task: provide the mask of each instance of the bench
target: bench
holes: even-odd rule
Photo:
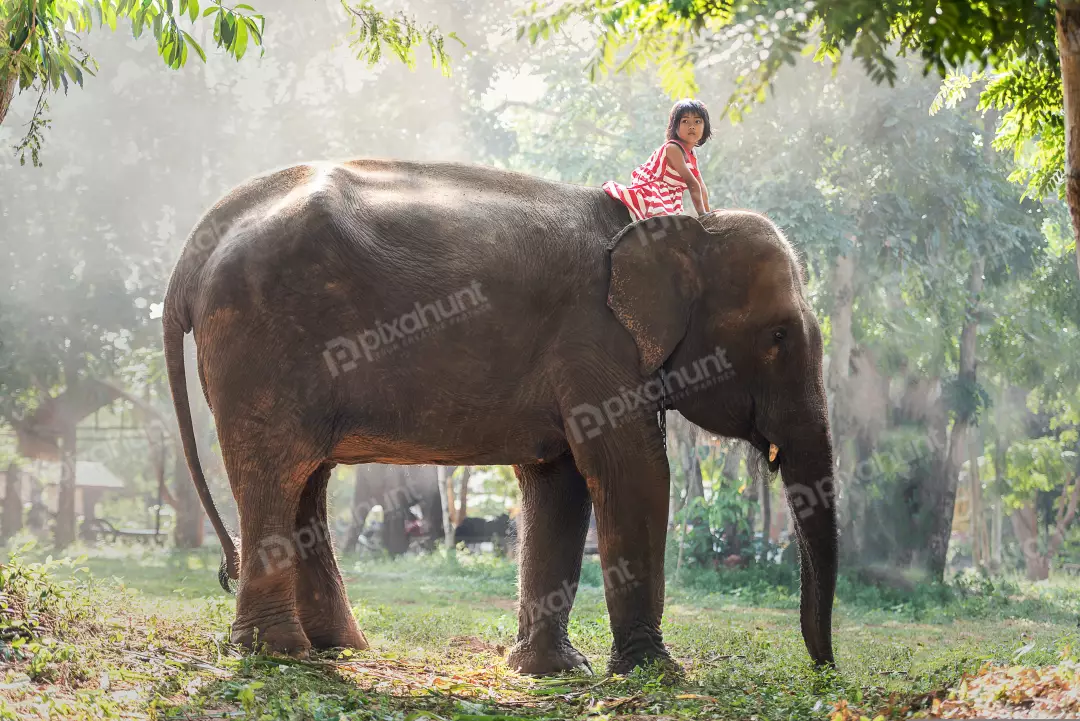
[[[161,545],[167,536],[166,532],[153,529],[123,529],[117,528],[107,520],[97,518],[88,522],[88,530],[100,538],[104,538],[112,542],[122,539],[133,539],[139,541],[149,541]]]

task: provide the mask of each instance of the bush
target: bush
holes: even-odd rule
[[[58,664],[73,661],[76,647],[63,641],[74,636],[76,627],[87,622],[91,617],[92,606],[86,592],[89,579],[78,578],[86,569],[74,569],[74,576],[61,583],[54,576],[57,569],[74,567],[73,559],[56,560],[50,556],[43,562],[27,562],[17,550],[0,569],[0,639],[6,642],[0,649],[0,656],[6,663],[27,664],[27,674],[34,680],[54,678]]]
[[[733,557],[739,565],[745,565],[753,561],[758,554],[746,513],[745,501],[735,489],[725,486],[717,486],[709,499],[698,497],[690,500],[685,507],[676,514],[676,528],[670,535],[676,546],[675,555],[681,541],[683,554],[682,564],[687,567],[714,568]]]

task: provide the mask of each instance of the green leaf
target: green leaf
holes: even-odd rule
[[[248,30],[246,22],[242,21],[236,24],[236,35],[233,52],[237,60],[240,60],[246,52],[248,40]]]
[[[243,21],[248,28],[250,33],[251,34],[256,45],[262,45],[262,33],[256,20],[249,18],[242,18]]]
[[[195,51],[203,62],[206,62],[206,57],[205,53],[197,41],[186,31],[180,30],[181,33],[185,39],[187,44],[194,48]]]
[[[29,27],[27,24],[9,37],[9,46],[11,50],[16,51],[21,48],[26,41],[29,34]]]
[[[236,35],[236,28],[234,18],[230,15],[226,13],[222,13],[219,17],[220,23],[220,32],[221,46],[231,51]]]

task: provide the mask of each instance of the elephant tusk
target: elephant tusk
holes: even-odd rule
[[[779,451],[779,448],[774,444],[770,444],[769,449],[768,461],[771,463],[775,462]]]

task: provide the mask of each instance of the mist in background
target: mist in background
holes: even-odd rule
[[[968,566],[1039,574],[1080,562],[1080,537],[1066,508],[1077,492],[1077,301],[1066,279],[1067,219],[1059,203],[1033,204],[1007,178],[1017,161],[988,148],[994,119],[976,111],[971,101],[930,114],[940,82],[904,65],[897,88],[877,87],[851,62],[835,70],[805,61],[783,72],[767,101],[734,126],[721,113],[734,84],[734,67],[717,62],[698,71],[699,96],[712,110],[713,138],[698,152],[713,207],[743,207],[768,213],[796,245],[807,270],[808,292],[826,336],[826,372],[837,444],[846,566],[930,577]],[[578,184],[622,181],[662,143],[671,101],[652,70],[588,80],[585,69],[595,41],[586,27],[536,46],[515,39],[519,2],[414,2],[406,10],[463,38],[466,48],[449,43],[454,75],[443,78],[420,50],[415,71],[391,59],[369,68],[348,49],[349,23],[336,3],[262,0],[257,9],[267,17],[264,58],[250,55],[238,63],[216,52],[176,73],[161,66],[151,43],[102,32],[88,35],[85,46],[102,68],[84,87],[52,99],[42,168],[22,167],[8,149],[20,139],[37,98],[18,97],[0,133],[0,426],[30,412],[72,372],[118,379],[136,395],[170,413],[157,313],[173,263],[198,218],[228,190],[253,175],[303,161],[368,157],[479,163]],[[737,449],[675,421],[669,429],[674,484],[670,518],[688,544],[685,565],[781,561],[790,538],[779,480],[751,477]],[[156,481],[140,453],[111,453],[108,464],[140,490],[114,501],[113,512],[137,514]],[[512,503],[513,481],[504,468],[473,475]],[[226,516],[234,513],[221,465],[208,461],[216,497]],[[196,409],[204,458],[214,450],[209,410]],[[181,461],[169,468],[174,490],[190,484]],[[0,458],[14,457],[14,433],[0,433]],[[343,477],[335,489],[343,507],[351,490]]]

